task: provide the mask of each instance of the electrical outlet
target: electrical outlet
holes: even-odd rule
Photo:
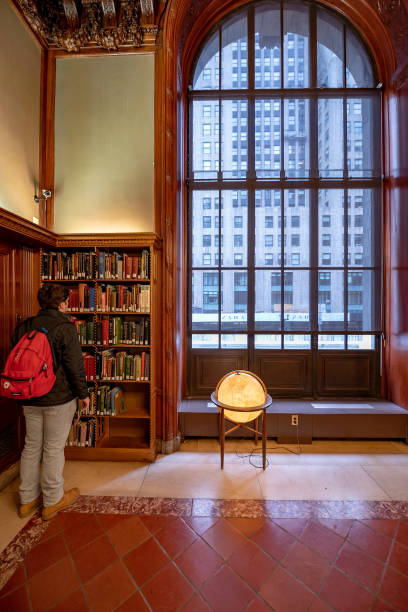
[[[299,422],[298,424],[298,415],[292,415],[291,418],[291,425],[294,426],[298,426]]]

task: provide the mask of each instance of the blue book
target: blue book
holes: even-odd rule
[[[98,278],[105,278],[105,253],[103,252],[99,252],[98,255]]]

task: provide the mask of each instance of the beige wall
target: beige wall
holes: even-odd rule
[[[58,58],[56,72],[55,158],[55,231],[59,233],[115,232],[144,232],[153,231],[154,121],[154,57],[152,53],[118,56]]]
[[[32,221],[34,216],[38,218],[39,212],[38,205],[32,199],[38,186],[39,158],[40,85],[41,63],[41,50],[9,4],[8,0],[0,0],[0,183],[0,206]]]

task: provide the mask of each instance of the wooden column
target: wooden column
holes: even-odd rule
[[[39,172],[40,182],[38,195],[42,197],[42,190],[45,189],[51,191],[51,197],[40,203],[40,225],[48,229],[53,230],[54,226],[54,171],[55,135],[55,96],[56,74],[56,60],[54,52],[44,49],[43,48],[42,53],[41,76],[41,95],[40,118],[40,136],[39,151],[40,165]]]

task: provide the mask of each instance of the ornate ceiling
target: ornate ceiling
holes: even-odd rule
[[[157,23],[165,3],[161,0],[12,0],[17,9],[45,47],[52,49],[61,49],[71,52],[98,47],[107,50],[117,50],[155,44],[158,29]]]

